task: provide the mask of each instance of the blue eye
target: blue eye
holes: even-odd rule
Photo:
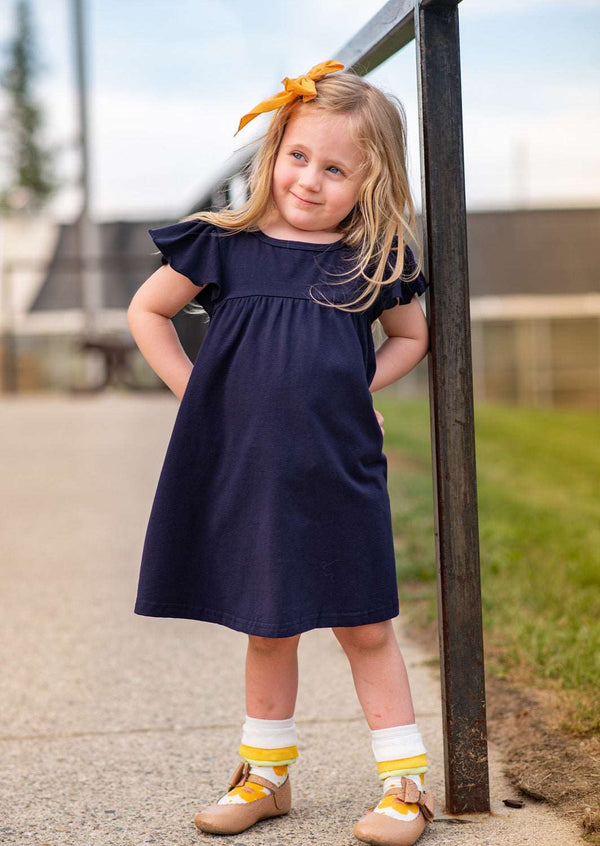
[[[303,154],[298,151],[291,151],[291,155],[297,161],[304,158],[304,154]],[[330,171],[336,171],[335,175],[343,175],[341,170],[335,166],[331,166],[327,169]],[[300,156],[300,159],[296,158]]]

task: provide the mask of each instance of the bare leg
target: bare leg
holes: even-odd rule
[[[260,719],[287,719],[294,715],[298,686],[298,663],[297,652],[300,635],[286,638],[270,638],[249,635],[249,639],[246,660],[246,712],[248,716]]]
[[[391,619],[383,622],[353,627],[337,627],[332,630],[345,652],[349,660],[357,695],[371,730],[415,723],[415,718],[407,670],[395,635]]]

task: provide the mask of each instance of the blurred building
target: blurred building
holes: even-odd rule
[[[600,209],[549,209],[468,213],[467,220],[474,389],[475,400],[535,406],[600,409]],[[420,392],[426,387],[427,373],[424,361],[406,378],[412,381],[412,389]]]
[[[474,212],[467,214],[475,400],[537,406],[600,409],[600,208]],[[6,220],[1,229],[2,249],[0,314],[3,330],[1,353],[3,391],[11,379],[19,390],[63,390],[83,379],[85,355],[78,346],[83,324],[75,227],[26,218]],[[105,335],[128,336],[126,310],[137,288],[161,263],[146,230],[170,221],[100,223],[100,259],[97,269],[101,277],[104,306],[99,315],[98,330]],[[205,318],[180,313],[173,320],[189,358],[194,360],[207,328]],[[401,395],[427,395],[427,364],[424,360],[413,372],[385,390]],[[141,384],[156,386],[157,379],[137,352],[135,367]],[[386,337],[376,330],[376,343]]]
[[[7,218],[0,225],[4,247],[0,269],[1,290],[0,317],[3,333],[0,357],[3,390],[67,390],[97,381],[97,375],[102,369],[102,355],[96,350],[82,350],[82,344],[90,337],[85,328],[81,279],[82,269],[76,225],[54,224],[46,218],[36,220],[24,215]],[[131,358],[135,382],[139,387],[158,388],[163,386],[136,349],[127,324],[126,311],[135,291],[160,265],[160,258],[148,235],[147,229],[170,221],[120,221],[98,224],[99,260],[88,260],[86,267],[99,275],[103,306],[98,314],[96,338],[134,348]],[[197,354],[203,335],[198,332],[199,322],[191,325],[190,316],[180,313],[174,320],[179,335],[186,338],[185,351],[193,358]]]

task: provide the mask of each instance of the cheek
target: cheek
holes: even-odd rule
[[[357,192],[354,190],[350,190],[346,189],[339,192],[337,199],[339,206],[345,208],[349,212],[354,206],[358,198]]]
[[[290,183],[290,176],[289,169],[285,167],[285,165],[281,163],[276,163],[273,174],[273,188],[274,192],[282,190]]]

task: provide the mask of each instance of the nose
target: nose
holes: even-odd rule
[[[301,173],[298,179],[298,186],[303,189],[315,192],[318,192],[320,188],[320,175],[316,168],[310,167],[310,165],[302,169]]]

